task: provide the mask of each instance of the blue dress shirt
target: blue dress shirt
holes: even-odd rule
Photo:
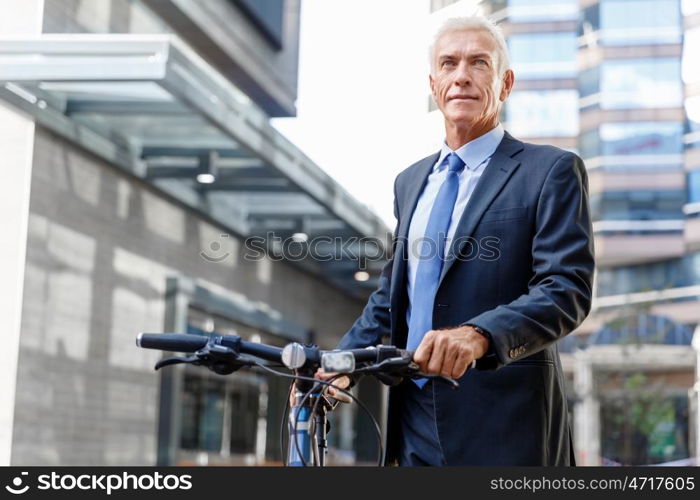
[[[459,221],[474,190],[483,172],[504,136],[503,126],[499,123],[495,128],[483,135],[465,144],[455,151],[466,165],[459,177],[459,189],[448,231],[445,248],[445,255],[447,255]],[[412,296],[412,287],[415,282],[417,268],[420,261],[420,245],[416,242],[424,236],[431,211],[439,190],[447,175],[446,158],[453,151],[444,142],[440,154],[429,176],[425,187],[418,201],[410,223],[408,235],[408,277],[407,281],[409,302],[407,313],[407,324],[410,318],[410,300]]]

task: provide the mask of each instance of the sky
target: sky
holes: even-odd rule
[[[393,229],[392,186],[396,174],[416,161],[438,150],[444,137],[444,128],[439,113],[427,114],[429,95],[427,45],[438,20],[430,20],[430,0],[302,0],[299,76],[298,113],[296,118],[273,120],[273,125],[354,196],[376,213]],[[446,16],[472,14],[464,1],[439,11]],[[700,10],[700,0],[681,0],[685,16]]]
[[[430,37],[429,0],[302,0],[297,118],[273,119],[273,125],[354,196],[381,217],[390,229],[394,229],[393,202],[393,180],[398,173],[418,160],[439,150],[444,133],[441,117],[434,113],[428,115],[428,45]]]

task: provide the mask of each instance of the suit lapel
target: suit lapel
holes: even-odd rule
[[[411,220],[419,198],[427,182],[431,170],[438,158],[440,153],[439,152],[420,161],[416,166],[415,182],[409,182],[405,206],[400,208],[408,209],[408,217],[403,217],[401,226],[399,229],[399,237],[403,239],[407,238]]]
[[[494,153],[477,184],[466,206],[457,226],[448,255],[443,265],[438,286],[442,281],[462,249],[467,238],[472,235],[482,215],[496,196],[502,189],[510,177],[521,163],[511,157],[523,149],[522,142],[515,139],[506,132],[503,139]]]

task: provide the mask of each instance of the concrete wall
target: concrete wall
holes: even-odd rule
[[[155,463],[158,377],[152,368],[160,353],[136,349],[133,338],[140,331],[162,331],[164,318],[164,289],[167,276],[178,272],[214,290],[233,290],[253,301],[262,301],[291,320],[320,333],[319,343],[332,346],[356,318],[364,304],[351,300],[323,282],[286,263],[243,261],[240,241],[230,238],[222,243],[232,256],[219,264],[205,261],[199,254],[224,232],[185,208],[175,205],[141,182],[137,181],[37,126],[32,176],[26,264],[11,463],[15,465],[74,464],[109,465],[149,465]]]
[[[142,0],[151,9],[219,71],[244,92],[271,116],[295,116],[296,112],[301,0],[284,0],[284,11],[282,48],[278,49],[270,44],[255,25],[233,1],[227,0],[194,1],[190,0]]]

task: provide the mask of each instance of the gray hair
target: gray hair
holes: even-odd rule
[[[498,60],[498,72],[499,76],[503,76],[510,67],[510,60],[508,52],[507,44],[500,27],[490,20],[483,16],[479,15],[451,18],[446,20],[437,30],[429,47],[430,68],[431,74],[434,69],[434,54],[435,46],[440,38],[448,32],[461,31],[474,31],[483,30],[490,34],[492,38],[496,43],[496,48]]]

